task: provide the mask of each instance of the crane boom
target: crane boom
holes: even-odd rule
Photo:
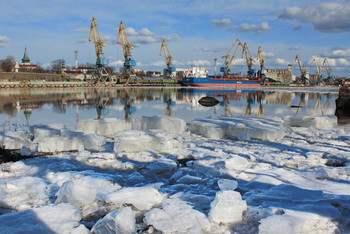
[[[265,80],[266,76],[266,71],[264,65],[266,61],[263,57],[262,48],[259,46],[257,54],[257,60],[259,61],[260,67],[260,78],[264,80]]]
[[[135,49],[129,41],[127,36],[126,31],[124,27],[124,22],[120,20],[118,35],[117,39],[117,43],[122,45],[124,58],[124,63],[123,72],[124,76],[128,79],[127,82],[128,84],[131,75],[134,75],[133,67],[136,66],[136,61],[132,59],[131,53],[131,49]]]
[[[315,64],[316,74],[316,75],[318,79],[321,75],[322,71],[322,67],[320,66],[319,66],[318,62],[318,58],[315,56],[314,56],[311,61],[310,64],[311,65]]]
[[[170,53],[168,47],[167,43],[165,39],[163,39],[160,50],[160,56],[164,56],[167,68],[165,70],[164,74],[166,78],[170,78],[172,74],[172,72],[176,71],[176,68],[172,66],[172,60],[174,60],[174,59]]]
[[[301,75],[299,84],[300,83],[303,84],[309,84],[309,75],[307,70],[303,68],[302,64],[298,56],[299,55],[296,55],[295,60],[298,64]]]
[[[105,47],[106,45],[101,39],[99,31],[97,26],[95,17],[92,17],[89,40],[91,43],[91,41],[93,37],[93,42],[95,45],[95,50],[97,59],[96,64],[106,64],[104,60],[102,47]]]
[[[245,58],[248,70],[248,76],[251,77],[255,73],[252,68],[253,66],[253,62],[255,62],[255,61],[252,57],[249,50],[247,43],[244,43],[242,47],[242,57],[244,57]]]
[[[91,42],[93,38],[93,43],[95,44],[96,60],[96,66],[94,72],[94,73],[91,78],[93,80],[96,82],[102,81],[103,82],[110,80],[110,76],[107,71],[105,67],[108,63],[108,60],[104,58],[103,49],[101,49],[107,45],[101,40],[101,37],[97,26],[95,17],[92,17],[91,25],[90,30],[89,41]]]
[[[243,46],[242,42],[238,39],[236,39],[236,40],[231,47],[226,55],[222,56],[222,58],[225,58],[225,66],[223,67],[221,67],[220,71],[224,73],[223,74],[224,77],[228,75],[230,71],[230,67],[232,64],[236,55],[239,46]],[[235,48],[233,53],[230,59],[229,60],[230,54],[230,53],[233,48]]]
[[[325,69],[327,74],[327,78],[332,78],[331,76],[331,72],[332,70],[329,66],[328,60],[329,59],[325,58],[322,65],[324,69]]]

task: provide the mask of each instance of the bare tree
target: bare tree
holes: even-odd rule
[[[63,59],[58,59],[51,62],[51,70],[57,73],[60,73],[62,67],[65,63],[65,60]]]
[[[14,69],[16,62],[14,57],[12,56],[6,56],[8,57],[4,60],[3,60],[1,65],[3,70],[3,71],[8,72],[12,72]]]

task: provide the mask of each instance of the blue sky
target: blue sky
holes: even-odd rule
[[[350,0],[327,1],[305,0],[286,1],[282,0],[190,0],[100,0],[34,0],[30,1],[18,0],[0,1],[0,59],[4,59],[8,56],[14,56],[20,63],[26,45],[32,62],[46,66],[56,59],[64,59],[68,65],[74,65],[74,51],[79,50],[78,59],[80,63],[95,63],[96,58],[93,44],[88,41],[91,18],[96,17],[98,28],[103,40],[107,45],[104,49],[105,57],[109,59],[111,65],[118,69],[122,63],[123,58],[121,45],[116,44],[117,32],[120,21],[123,20],[131,43],[136,47],[132,52],[133,58],[138,62],[137,68],[149,70],[162,70],[166,63],[159,53],[162,39],[167,39],[170,52],[175,59],[174,64],[178,67],[186,68],[192,65],[204,66],[213,71],[214,61],[217,57],[219,65],[223,63],[222,56],[226,54],[236,39],[246,42],[253,57],[256,57],[257,47],[262,46],[267,68],[286,68],[289,63],[295,65],[295,75],[299,75],[294,57],[298,54],[304,65],[313,75],[315,68],[309,65],[313,56],[317,56],[320,62],[327,57],[335,75],[350,76]],[[239,52],[231,70],[236,71],[245,71],[246,66]]]

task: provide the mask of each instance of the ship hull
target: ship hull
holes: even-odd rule
[[[246,78],[218,78],[210,77],[202,78],[190,77],[186,77],[182,79],[182,84],[185,86],[206,87],[260,87],[260,81],[258,80],[250,80]]]

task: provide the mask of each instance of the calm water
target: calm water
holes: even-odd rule
[[[0,89],[0,128],[6,128],[39,124],[64,123],[70,129],[75,129],[77,122],[82,119],[111,118],[124,119],[129,122],[133,117],[160,115],[173,116],[190,121],[197,118],[203,118],[211,116],[261,116],[265,117],[274,116],[334,116],[335,110],[335,100],[338,96],[338,88],[322,89],[318,88],[302,89],[291,88],[279,89],[266,88],[257,90],[239,90],[235,89],[229,90],[196,89],[182,88],[60,88],[50,88],[42,89]],[[203,106],[197,101],[206,96],[213,97],[219,101],[217,105],[209,107]]]

